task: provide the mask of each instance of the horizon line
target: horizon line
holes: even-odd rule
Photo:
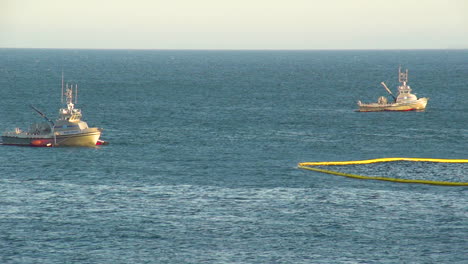
[[[269,48],[235,49],[225,48],[227,49],[205,48],[179,48],[181,49],[173,48],[55,48],[57,47],[52,48],[16,47],[0,47],[0,49],[37,50],[92,50],[113,51],[111,50],[120,51],[118,50],[125,51],[404,51],[419,50],[423,51],[436,50],[468,50],[468,48],[353,48],[345,49],[347,48],[339,49],[328,48],[306,49],[277,49]]]

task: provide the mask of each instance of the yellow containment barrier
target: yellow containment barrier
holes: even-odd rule
[[[420,158],[382,158],[378,159],[363,160],[353,161],[342,161],[320,162],[304,162],[298,164],[298,168],[320,172],[330,174],[342,176],[351,178],[367,180],[377,180],[395,182],[405,183],[428,184],[434,185],[457,186],[468,186],[468,182],[455,182],[439,181],[421,180],[405,179],[382,177],[370,176],[366,176],[354,174],[344,173],[336,171],[323,169],[314,167],[315,166],[322,166],[345,165],[352,165],[367,164],[383,162],[404,161],[423,162],[446,163],[468,163],[468,159],[442,159]]]

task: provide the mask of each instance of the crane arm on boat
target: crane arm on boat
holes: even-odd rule
[[[51,120],[43,113],[35,107],[32,105],[30,105],[33,110],[34,110],[40,115],[47,121],[53,125],[54,125],[54,122]]]
[[[383,86],[387,91],[394,99],[396,102],[397,99],[393,94],[389,88],[388,88],[384,82],[381,82],[381,83]]]

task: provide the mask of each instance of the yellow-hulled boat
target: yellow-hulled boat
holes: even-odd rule
[[[405,72],[401,72],[401,66],[399,69],[399,81],[401,84],[398,88],[398,94],[396,98],[387,86],[382,81],[381,83],[387,91],[394,99],[394,103],[389,103],[386,97],[382,96],[378,98],[378,103],[363,103],[360,101],[358,101],[358,105],[359,109],[356,111],[363,112],[392,111],[421,111],[425,109],[429,98],[420,98],[418,99],[416,95],[411,93],[412,90],[408,84],[407,86],[408,76],[408,70]]]
[[[91,147],[103,144],[104,141],[99,140],[102,130],[101,128],[93,127],[88,127],[87,123],[81,120],[82,114],[80,109],[74,108],[74,101],[76,104],[76,96],[73,102],[73,94],[77,95],[77,84],[73,92],[73,86],[68,87],[68,83],[64,92],[63,84],[63,75],[62,78],[62,102],[65,97],[67,107],[59,110],[59,118],[55,121],[50,120],[49,118],[35,107],[30,106],[46,120],[46,122],[36,123],[31,125],[28,131],[23,131],[17,127],[15,131],[5,132],[2,136],[2,145],[9,145],[30,146],[43,147],[66,146],[78,146]]]

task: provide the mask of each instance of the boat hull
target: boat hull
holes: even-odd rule
[[[81,133],[66,135],[59,135],[54,138],[53,136],[33,136],[9,135],[2,135],[2,144],[5,145],[31,146],[36,147],[64,147],[68,146],[77,147],[94,147],[99,139],[101,132],[99,131],[95,131],[93,132]]]
[[[368,104],[358,103],[359,109],[356,111],[361,112],[369,112],[392,111],[420,111],[425,110],[428,100],[428,98],[420,98],[420,99],[413,101],[403,103],[385,104],[374,103]]]

